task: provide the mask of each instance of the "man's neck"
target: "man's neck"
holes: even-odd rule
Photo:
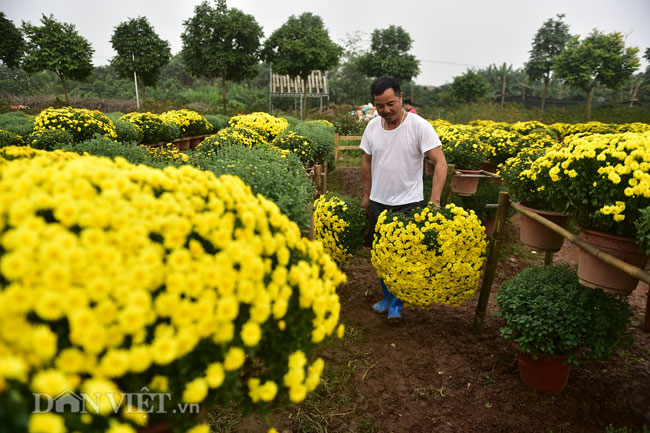
[[[393,130],[400,126],[403,121],[404,121],[406,113],[404,109],[402,109],[399,116],[398,116],[396,121],[392,122],[390,122],[384,119],[384,129],[389,130]]]

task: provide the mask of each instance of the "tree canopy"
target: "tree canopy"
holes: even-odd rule
[[[183,22],[185,29],[181,36],[183,42],[183,46],[181,54],[187,70],[195,77],[202,77],[210,79],[221,78],[223,90],[223,109],[227,109],[226,90],[226,80],[236,82],[255,77],[259,61],[260,41],[263,35],[262,29],[253,16],[247,14],[235,8],[228,8],[225,0],[216,0],[213,8],[206,0],[194,8],[194,16]]]
[[[306,11],[298,17],[293,15],[280,27],[274,31],[266,41],[262,53],[262,57],[266,62],[271,63],[274,71],[281,74],[300,77],[304,82],[313,70],[329,70],[336,66],[343,52],[343,48],[332,41],[321,17]],[[306,107],[306,86],[303,86],[303,103]]]
[[[412,40],[409,34],[400,26],[392,25],[385,29],[375,29],[372,34],[370,51],[358,58],[357,63],[358,68],[365,74],[370,77],[389,76],[393,76],[400,82],[408,82],[420,73],[419,62],[414,55],[408,54],[412,45]]]
[[[525,69],[527,74],[531,80],[542,80],[544,85],[544,89],[542,97],[541,108],[544,109],[548,86],[551,76],[553,65],[556,58],[564,48],[571,37],[568,25],[563,22],[564,14],[558,14],[556,19],[549,19],[539,28],[534,37],[529,60],[525,65]]]
[[[169,61],[171,57],[170,44],[159,37],[149,23],[146,17],[138,17],[119,24],[115,29],[110,41],[117,55],[110,61],[119,78],[131,79],[135,70],[139,81],[144,84],[142,88],[144,93],[144,86],[156,86],[161,70]]]
[[[11,68],[17,67],[24,53],[25,43],[20,30],[8,19],[6,17],[4,13],[0,11],[0,33],[2,37],[0,40],[0,60],[7,66]]]
[[[74,25],[56,21],[53,15],[48,16],[42,15],[41,20],[41,26],[36,26],[29,23],[23,23],[22,29],[27,38],[26,49],[26,54],[23,60],[23,69],[30,74],[46,70],[52,71],[60,78],[66,102],[69,104],[69,100],[65,83],[65,79],[83,80],[90,76],[93,70],[92,59],[93,49],[88,41],[77,32]]]
[[[474,102],[486,96],[490,93],[490,86],[486,79],[482,75],[471,69],[469,69],[462,75],[454,77],[451,87],[451,91],[455,98],[464,102]]]
[[[304,81],[313,70],[328,70],[336,66],[343,52],[342,48],[331,40],[321,17],[306,11],[298,17],[292,15],[282,26],[274,31],[265,43],[262,53],[263,60],[273,64],[273,69],[278,73],[301,77]]]
[[[623,35],[618,32],[607,34],[595,30],[581,41],[578,36],[571,37],[565,48],[556,58],[553,68],[556,74],[570,86],[582,90],[587,94],[587,119],[591,120],[591,105],[595,88],[599,83],[611,89],[617,88],[626,82],[640,65],[637,55],[639,48],[625,47]]]

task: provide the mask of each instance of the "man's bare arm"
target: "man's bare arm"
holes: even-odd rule
[[[433,176],[432,189],[431,195],[429,201],[435,205],[440,207],[440,201],[443,188],[446,181],[447,173],[447,163],[440,146],[426,152],[425,155],[432,163],[435,169]]]
[[[371,166],[372,156],[364,153],[362,164],[363,195],[362,202],[362,207],[367,210],[371,189],[372,182],[371,177]]]

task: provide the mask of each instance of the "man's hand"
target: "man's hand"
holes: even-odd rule
[[[441,202],[435,202],[429,201],[427,205],[427,207],[431,208],[432,209],[436,210],[441,208],[440,203]]]

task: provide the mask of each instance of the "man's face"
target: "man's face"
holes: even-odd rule
[[[395,122],[401,119],[402,111],[402,100],[401,95],[396,95],[393,88],[389,88],[380,95],[374,95],[374,103],[378,114],[388,122]]]

